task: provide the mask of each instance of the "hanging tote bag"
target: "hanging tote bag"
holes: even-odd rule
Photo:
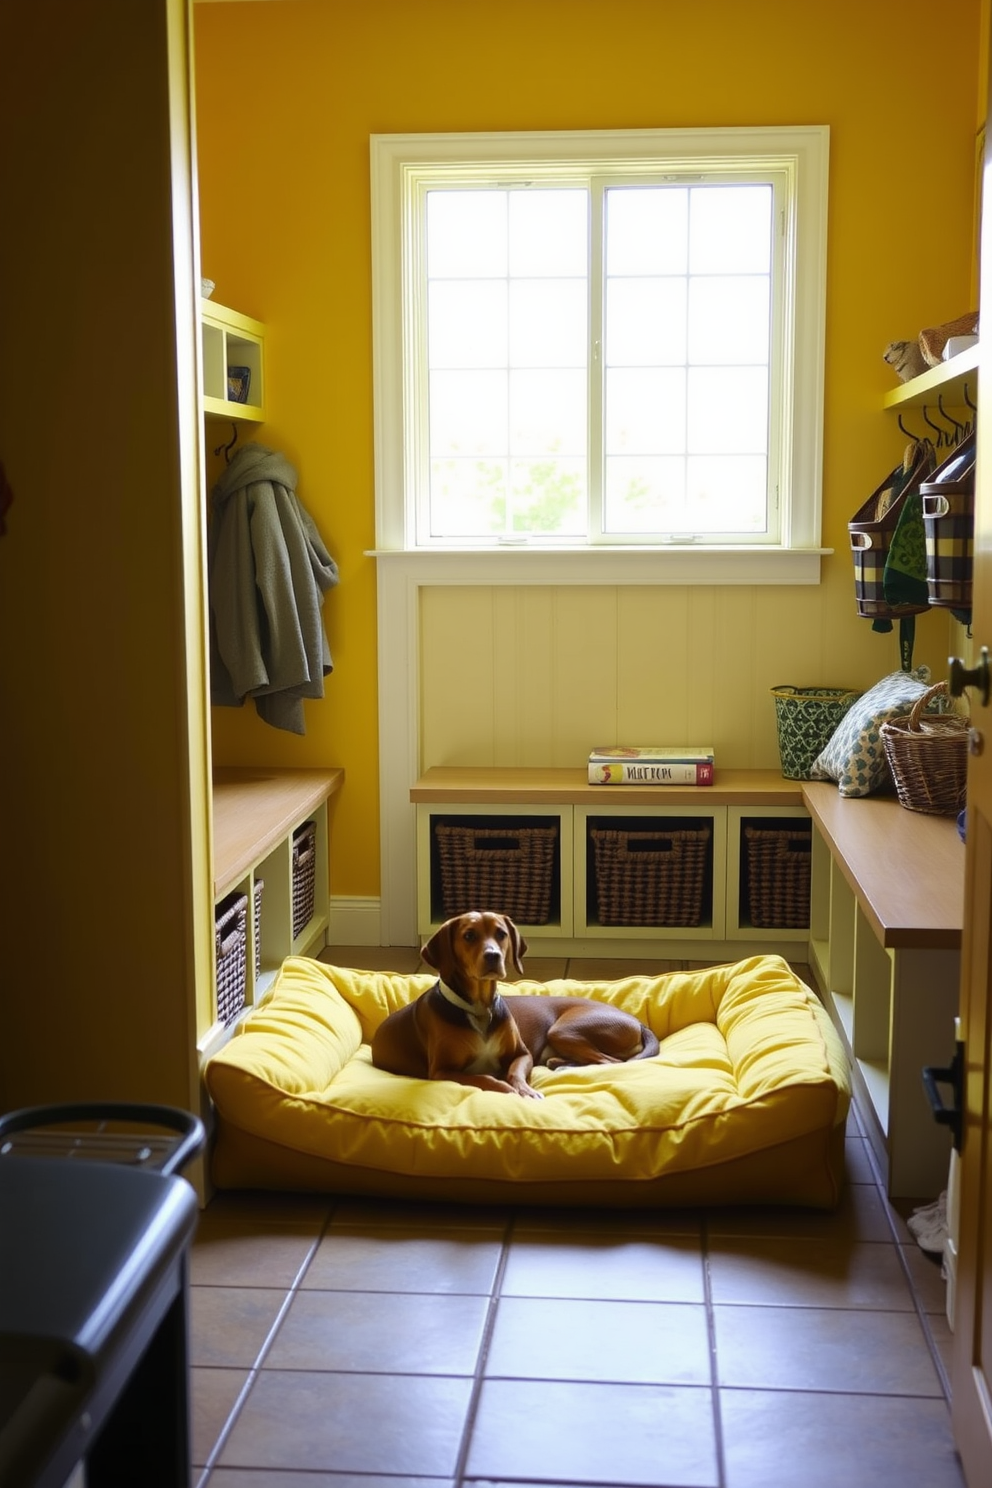
[[[951,608],[961,620],[968,622],[971,615],[975,490],[976,436],[971,432],[920,488],[925,536],[926,576],[930,605]]]
[[[874,628],[890,630],[892,620],[925,612],[930,604],[922,587],[915,598],[898,600],[887,597],[885,585],[886,568],[895,535],[908,500],[918,501],[920,485],[934,470],[935,462],[933,447],[928,440],[918,440],[908,445],[903,463],[895,468],[876,489],[848,524],[855,571],[855,590],[859,616],[887,623]],[[921,566],[920,576],[925,589],[925,567]],[[926,549],[920,546],[921,561]]]

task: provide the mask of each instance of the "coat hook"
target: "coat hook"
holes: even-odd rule
[[[223,451],[225,455],[225,462],[230,463],[231,453],[238,439],[238,429],[237,424],[232,421],[232,437],[229,443],[225,445],[221,444],[214,449],[214,455],[217,456]]]
[[[941,416],[954,427],[954,443],[957,444],[965,431],[965,426],[958,421],[943,407],[942,394],[938,394],[938,406]]]
[[[909,439],[916,442],[920,442],[919,436],[915,434],[906,427],[903,421],[903,417],[901,411],[897,416],[898,425],[903,434]]]

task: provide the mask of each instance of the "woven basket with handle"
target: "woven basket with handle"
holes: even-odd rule
[[[947,683],[941,682],[921,693],[908,716],[898,716],[881,724],[881,735],[900,803],[908,809],[928,814],[956,815],[964,805],[966,787],[969,721],[955,713],[934,714],[925,712],[937,697],[947,696]]]

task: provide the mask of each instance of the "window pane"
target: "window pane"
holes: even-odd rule
[[[766,501],[767,464],[763,457],[738,455],[722,457],[690,457],[687,463],[687,495],[698,533],[760,534],[767,530]]]
[[[428,273],[430,277],[449,278],[506,276],[507,268],[507,193],[500,191],[448,191],[430,190],[426,202]]]
[[[607,281],[606,302],[606,362],[610,366],[684,365],[686,358],[687,316],[687,297],[686,280],[682,277],[669,279],[611,279]]]
[[[607,455],[626,453],[684,453],[686,446],[686,379],[684,369],[673,370],[647,369],[629,370],[609,370],[606,375],[606,400],[605,443]]]
[[[685,458],[679,457],[620,456],[606,460],[605,531],[610,534],[686,531],[685,492]]]
[[[753,273],[768,273],[770,269],[770,247],[772,190],[767,184],[742,184],[693,188],[691,194],[689,236],[689,269],[692,274]]]
[[[684,187],[647,187],[611,188],[606,192],[607,228],[606,271],[609,276],[635,275],[685,274],[688,266],[688,192]]]
[[[428,294],[429,308],[428,360],[431,368],[488,367],[505,365],[507,354],[507,290],[505,282],[482,281],[478,282],[441,281],[430,284]]]
[[[549,459],[542,461],[515,460],[511,464],[511,531],[520,533],[584,535],[587,528],[585,459]]]
[[[763,369],[718,369],[698,368],[689,371],[687,422],[689,451],[696,454],[735,453],[766,453],[768,420],[767,372]]]
[[[510,451],[516,455],[557,454],[585,460],[587,437],[587,402],[585,373],[581,371],[536,372],[515,370],[509,375],[510,431]]]
[[[588,246],[587,193],[585,189],[538,190],[526,188],[513,191],[509,198],[509,274],[515,277],[587,277]]]
[[[510,319],[509,359],[512,366],[585,367],[587,358],[587,286],[585,280],[562,279],[558,280],[511,280],[509,292]]]
[[[505,456],[507,441],[507,381],[505,373],[484,371],[437,371],[430,374],[429,389],[430,402],[429,419],[431,452],[433,456],[480,454]]]
[[[430,531],[434,538],[459,538],[499,535],[505,531],[507,472],[506,463],[496,460],[464,459],[449,459],[431,461]]]
[[[769,357],[769,282],[766,277],[695,277],[689,283],[689,361],[698,364],[767,364]]]

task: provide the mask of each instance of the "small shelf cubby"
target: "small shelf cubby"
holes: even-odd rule
[[[722,889],[725,876],[726,850],[725,811],[674,804],[670,812],[630,807],[619,811],[576,808],[577,832],[582,849],[577,855],[576,884],[576,934],[583,936],[650,940],[665,932],[690,940],[720,938],[724,935],[724,907]]]
[[[265,418],[264,324],[212,301],[201,300],[201,322],[203,385],[203,412],[209,418],[261,424]]]
[[[495,813],[453,805],[442,810],[418,812],[418,883],[421,887],[418,920],[419,933],[428,935],[450,916],[471,909],[494,910],[508,914],[524,933],[572,934],[572,827],[570,814],[525,807]]]

